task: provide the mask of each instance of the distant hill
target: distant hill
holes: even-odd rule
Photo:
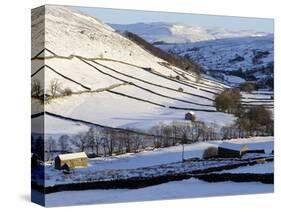
[[[268,36],[256,37],[229,38],[192,43],[176,44],[156,44],[156,46],[168,52],[179,56],[183,58],[194,60],[203,67],[205,71],[212,75],[220,76],[226,79],[228,75],[231,75],[242,78],[247,81],[253,81],[259,84],[261,88],[267,88],[265,87],[273,88],[273,70],[274,52],[273,54],[274,39],[273,35],[266,35]]]
[[[189,26],[189,25],[174,23],[169,23],[156,22],[152,23],[147,23],[125,24],[110,24],[110,26],[117,30],[122,32],[129,31],[138,35],[144,39],[151,43],[159,42],[166,43],[186,43],[203,41],[221,39],[227,38],[242,37],[257,37],[269,35],[269,33],[252,31],[250,30],[232,30],[223,28],[213,27]]]
[[[248,80],[258,84],[258,88],[269,89],[273,89],[273,47],[274,37],[272,33],[258,32],[247,30],[232,30],[220,28],[215,28],[195,26],[190,26],[182,24],[166,23],[140,23],[123,25],[121,24],[110,24],[113,28],[122,32],[129,31],[137,35],[159,48],[169,53],[185,59],[193,61],[203,68],[204,72],[209,75],[232,85],[238,84]]]

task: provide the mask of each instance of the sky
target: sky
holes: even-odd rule
[[[161,12],[157,12],[134,10],[112,9],[101,8],[83,7],[77,7],[77,9],[87,14],[95,17],[105,23],[118,24],[148,23],[156,22],[180,23],[194,26],[211,27],[219,27],[234,30],[251,30],[259,32],[266,32],[273,33],[274,29],[274,23],[273,19],[257,18],[250,18],[240,17],[226,16],[204,15],[181,13]]]

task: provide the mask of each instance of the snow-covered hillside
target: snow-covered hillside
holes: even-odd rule
[[[110,24],[113,28],[117,30],[122,32],[129,31],[136,34],[140,36],[146,40],[152,43],[156,42],[173,43],[177,43],[194,42],[212,40],[227,38],[252,36],[256,37],[268,35],[268,33],[262,32],[257,32],[249,30],[231,30],[223,28],[213,27],[192,26],[183,24],[175,23],[169,23],[156,22],[152,23],[147,23],[125,24]]]
[[[193,43],[164,45],[166,44],[158,45],[156,46],[166,51],[188,59],[192,59],[201,65],[210,74],[219,78],[231,84],[240,83],[244,81],[253,81],[260,85],[262,88],[267,86],[272,88],[271,82],[273,78],[274,44],[274,38],[271,34],[267,36],[220,39],[211,41],[206,41]]]
[[[158,47],[170,52],[178,55],[185,58],[191,58],[203,66],[207,70],[235,71],[240,69],[243,71],[256,69],[268,66],[273,63],[273,35],[268,36],[256,37],[231,38],[227,39],[221,39],[213,41],[208,41],[184,44],[166,45],[158,45]]]
[[[191,59],[200,65],[209,74],[232,85],[238,84],[247,81],[253,81],[258,83],[261,88],[269,87],[272,88],[273,70],[273,59],[274,61],[273,47],[274,39],[273,34],[260,32],[248,31],[236,31],[219,28],[207,28],[196,26],[189,26],[177,24],[163,23],[138,23],[136,24],[123,25],[111,24],[112,27],[122,32],[129,31],[138,35],[165,51],[187,59]]]
[[[109,26],[94,18],[68,7],[46,6],[33,11],[32,16],[39,17],[32,22],[32,37],[34,45],[32,47],[32,81],[44,79],[45,96],[52,95],[52,86],[55,81],[60,89],[55,92],[59,93],[67,89],[71,89],[73,95],[56,97],[44,105],[44,111],[68,118],[68,120],[46,114],[45,133],[73,133],[90,127],[82,125],[70,119],[74,119],[112,127],[147,129],[152,126],[161,122],[169,123],[175,120],[183,120],[186,112],[195,110],[197,119],[212,124],[223,126],[232,124],[235,118],[233,115],[215,111],[213,104],[215,95],[229,86],[203,77],[198,81],[197,76],[188,70],[182,70],[171,65],[165,61],[155,56],[140,46],[121,35]],[[42,117],[35,115],[43,111],[40,101],[33,99],[34,131],[41,133],[42,129],[37,127]],[[243,100],[247,104],[258,104],[260,99],[272,102],[269,95],[261,95],[257,93],[248,98],[245,93]],[[42,36],[46,38],[42,47]]]

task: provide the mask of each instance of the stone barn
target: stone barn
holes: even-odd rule
[[[81,152],[77,153],[63,154],[58,155],[55,159],[55,168],[58,169],[64,169],[64,167],[67,167],[71,169],[73,168],[80,167],[86,167],[88,164],[88,158],[85,152]]]
[[[185,120],[195,121],[195,117],[196,119],[195,114],[195,113],[191,111],[185,114]]]
[[[223,142],[223,143],[219,145],[218,150],[218,157],[223,158],[239,158],[241,157],[249,151],[247,150],[249,150],[247,146],[243,144],[239,144],[227,142]]]

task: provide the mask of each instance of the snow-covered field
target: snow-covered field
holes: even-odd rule
[[[218,173],[260,173],[274,173],[274,163],[272,162],[268,162],[266,163],[259,164],[252,166],[250,166],[240,167],[236,169],[229,170],[225,170]]]
[[[163,184],[136,189],[100,189],[77,191],[67,191],[52,193],[46,195],[46,205],[53,206],[94,203],[98,204],[103,203],[156,200],[179,198],[208,197],[212,196],[265,193],[269,193],[274,191],[274,184],[264,184],[257,182],[237,183],[228,181],[214,183],[206,182],[193,178],[185,180],[168,182]],[[95,177],[102,179],[114,176],[112,179],[121,179],[122,177],[149,176],[152,172],[155,177],[171,170],[176,171],[187,170],[195,170],[203,168],[198,166],[200,162],[188,162],[184,164],[173,163],[181,160],[181,146],[164,148],[133,154],[128,154],[112,157],[94,159],[90,159],[88,168],[78,168],[68,175],[63,174],[62,171],[55,170],[52,164],[46,162],[45,169],[45,186],[50,186],[60,184],[77,183],[86,182]],[[246,144],[251,149],[265,149],[269,154],[273,148],[273,137],[253,137],[255,138],[230,140],[223,142]],[[273,162],[265,162],[250,166],[244,166],[237,168],[214,173],[251,173],[256,174],[273,173],[274,169]],[[210,142],[201,142],[189,145],[185,145],[185,158],[202,157],[203,150],[210,146],[217,146],[223,141],[214,141]],[[204,168],[230,164],[241,163],[226,159],[222,161],[209,161],[201,162]],[[153,167],[157,167],[159,165],[157,171]],[[195,167],[192,163],[197,164]]]
[[[151,151],[147,151],[139,153],[133,154],[126,154],[118,156],[95,159],[90,160],[91,168],[95,170],[120,169],[125,169],[145,167],[176,162],[181,160],[182,145],[166,148],[161,148]],[[242,144],[246,144],[249,149],[263,149],[269,154],[273,149],[273,137],[253,137],[255,138],[243,139],[235,139],[224,142],[226,142]],[[185,149],[184,156],[186,159],[195,157],[202,158],[202,155],[205,149],[211,146],[217,146],[224,141],[211,141],[207,142],[201,142],[190,144],[185,145]]]
[[[45,163],[45,186],[50,186],[58,184],[78,183],[88,181],[94,181],[135,177],[144,177],[160,175],[173,171],[174,173],[179,172],[204,169],[208,167],[221,166],[231,164],[242,163],[239,161],[227,160],[221,161],[211,161],[193,162],[182,164],[177,164],[182,158],[182,146],[175,146],[173,147],[156,149],[152,151],[146,151],[138,153],[94,159],[90,159],[88,167],[75,169],[70,175],[65,175],[62,171],[54,169],[54,164],[49,162]],[[263,149],[267,155],[264,156],[269,157],[273,149],[273,137],[253,137],[255,138],[230,140],[225,142],[247,145],[250,150],[258,150]],[[205,149],[211,146],[215,146],[216,147],[224,141],[212,141],[208,142],[201,142],[185,145],[184,159],[195,158],[202,158],[202,155]],[[259,164],[254,166],[243,167],[241,173],[246,173],[249,169],[248,173],[256,173],[252,171],[256,166],[258,171],[264,169],[264,172],[260,173],[273,173],[273,162],[272,165]],[[41,179],[42,175],[34,175],[33,180],[37,181]],[[245,159],[250,156],[245,155]],[[239,172],[239,167],[235,173]]]
[[[272,184],[252,183],[239,183],[229,182],[209,183],[196,179],[192,178],[188,180],[176,181],[138,189],[121,189],[99,190],[73,191],[57,192],[58,193],[47,194],[45,199],[48,206],[72,205],[77,204],[90,204],[97,203],[95,204],[124,202],[137,201],[146,201],[159,200],[172,199],[185,198],[208,197],[215,196],[236,195],[247,194],[270,193],[274,192],[274,187]]]

